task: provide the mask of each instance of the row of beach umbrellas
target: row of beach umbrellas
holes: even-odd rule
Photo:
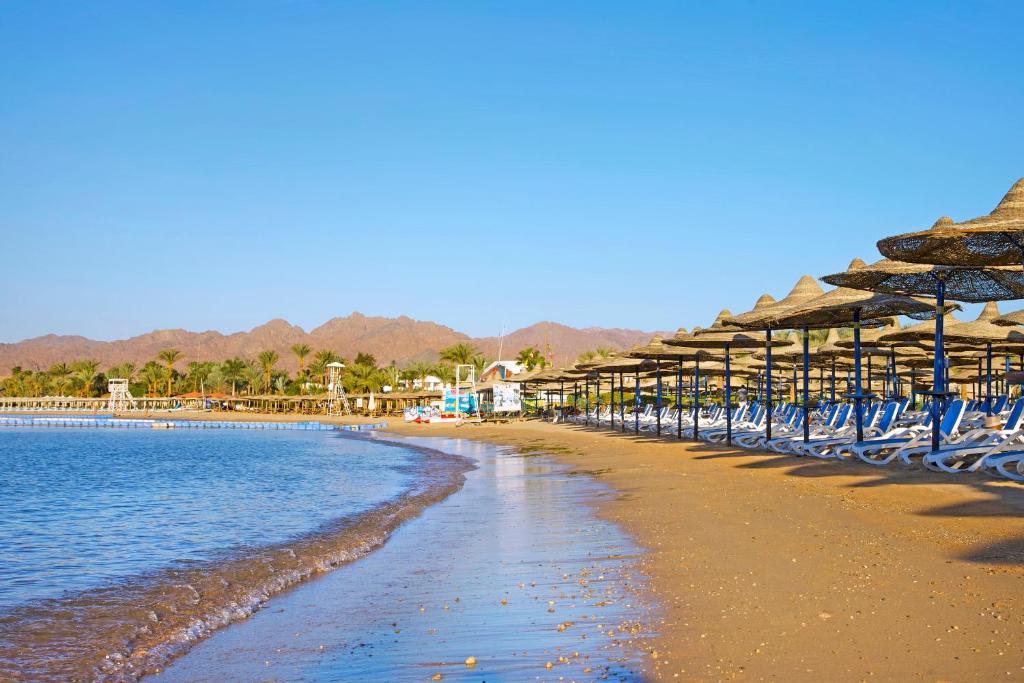
[[[852,383],[842,397],[853,402],[857,439],[863,440],[864,403],[876,397],[864,383],[864,358],[882,357],[886,384],[895,396],[899,369],[931,368],[931,385],[919,387],[912,379],[911,390],[930,399],[933,451],[939,448],[941,414],[949,398],[950,366],[957,366],[954,380],[984,383],[985,409],[992,414],[993,354],[1024,356],[1024,310],[1000,316],[996,301],[1024,299],[1024,178],[1016,182],[990,214],[958,223],[943,216],[928,229],[888,237],[877,242],[883,258],[870,264],[855,258],[845,271],[820,278],[835,288],[825,292],[814,277],[803,275],[781,301],[763,294],[749,311],[736,315],[724,310],[708,328],[680,329],[672,338],[655,338],[622,354],[532,374],[519,380],[542,388],[584,383],[589,395],[589,382],[609,373],[614,396],[614,378],[632,375],[635,397],[652,378],[660,407],[663,374],[674,375],[677,398],[683,389],[684,363],[695,404],[699,406],[702,372],[723,376],[724,405],[730,406],[734,374],[746,378],[763,377],[766,438],[772,438],[773,371],[781,366],[803,373],[794,380],[802,393],[804,439],[808,439],[811,407],[810,388],[812,367],[830,367],[833,399],[836,371],[852,361]],[[954,319],[957,302],[986,304],[978,319],[968,322]],[[811,352],[811,330],[830,330],[825,342]],[[800,341],[779,337],[776,332],[796,330]],[[919,320],[918,324],[900,327],[900,315]],[[852,339],[840,339],[837,328],[852,328]],[[726,410],[727,443],[731,443],[731,414]],[[694,438],[699,438],[699,410],[695,411]],[[1002,381],[1016,379],[1006,363]],[[677,433],[681,435],[682,411],[678,411]]]

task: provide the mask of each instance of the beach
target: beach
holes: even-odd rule
[[[652,666],[645,644],[653,608],[636,567],[640,550],[614,523],[594,518],[594,505],[616,494],[608,487],[537,451],[496,447],[480,441],[384,435],[380,438],[413,447],[427,447],[475,462],[461,489],[404,524],[375,552],[280,595],[248,620],[213,634],[152,679],[164,683],[211,681],[290,680],[345,681],[643,680]]]
[[[189,637],[156,647],[149,629],[128,660],[106,658],[98,670],[103,680],[134,680],[140,673],[161,671],[156,680],[431,680],[595,680],[885,680],[962,681],[1020,680],[1024,675],[1024,490],[1014,483],[980,475],[949,475],[741,450],[583,426],[529,420],[498,424],[408,424],[389,418],[387,428],[340,444],[393,444],[425,455],[424,465],[465,462],[451,472],[466,483],[448,482],[380,532],[359,527],[359,538],[376,538],[369,550],[308,572]],[[225,448],[240,436],[269,450],[289,432],[224,432]],[[304,544],[284,534],[265,551],[289,557]],[[96,439],[166,439],[166,434],[103,432]],[[31,660],[44,679],[52,668],[43,648]],[[61,607],[94,610],[88,592]],[[95,666],[96,656],[84,652],[66,667]],[[217,430],[179,434],[218,443]],[[202,564],[186,583],[200,587],[207,573]],[[268,515],[264,533],[279,529],[282,520]],[[253,420],[290,421],[294,416],[253,416]],[[41,648],[56,636],[30,636]],[[76,433],[58,429],[49,438],[69,438]],[[218,563],[214,578],[236,570]],[[217,591],[199,588],[205,600]],[[311,537],[319,547],[328,536]]]
[[[638,560],[653,599],[659,606],[647,675],[656,680],[1020,680],[1024,675],[1024,489],[985,476],[952,476],[775,455],[535,421],[499,425],[392,425],[393,432],[488,441],[545,453],[613,488],[617,495],[599,501],[599,515],[625,530],[647,552]]]

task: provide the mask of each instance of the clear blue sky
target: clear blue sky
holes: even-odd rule
[[[1024,52],[1021,48],[1024,2],[683,3],[675,2],[47,2],[25,0],[0,4],[0,236],[3,247],[0,342],[52,332],[116,339],[161,327],[238,331],[279,316],[308,328],[352,311],[436,320],[475,335],[549,319],[572,324],[664,329],[708,323],[721,306],[744,311],[763,290],[782,296],[801,273],[819,275],[843,269],[851,257],[876,258],[875,241],[886,234],[927,227],[942,213],[960,219],[988,212],[1024,169]]]

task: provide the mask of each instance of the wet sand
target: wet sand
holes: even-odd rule
[[[600,500],[600,516],[619,525],[649,551],[639,560],[653,598],[662,604],[650,677],[657,680],[935,681],[1024,680],[1024,487],[983,476],[958,476],[804,459],[530,421],[500,425],[393,425],[394,432],[485,440],[545,452],[615,488],[619,495]]]
[[[366,681],[641,680],[650,664],[642,641],[651,612],[643,597],[649,595],[636,568],[640,550],[619,528],[594,516],[594,505],[616,494],[606,486],[534,451],[502,452],[489,444],[464,440],[416,439],[414,443],[474,459],[479,468],[466,473],[465,487],[397,529],[382,548],[357,561],[278,596],[252,618],[212,635],[151,680],[165,682],[280,680]]]

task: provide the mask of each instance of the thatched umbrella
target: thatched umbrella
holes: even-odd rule
[[[630,350],[627,355],[636,358],[654,360],[657,380],[656,407],[656,433],[660,437],[662,429],[661,417],[662,401],[662,389],[661,374],[663,367],[662,362],[667,359],[677,362],[676,402],[677,414],[677,438],[681,438],[681,416],[682,360],[687,359],[693,359],[693,355],[686,355],[676,348],[668,345],[660,336],[655,336],[648,344],[636,347]],[[683,328],[679,328],[674,338],[685,338],[691,335]]]
[[[977,302],[1024,298],[1024,273],[1021,269],[1003,266],[981,267],[914,264],[883,259],[867,267],[823,277],[829,284],[886,293],[924,296],[935,295],[937,311],[944,311],[946,298],[960,301]],[[933,365],[933,387],[930,393],[935,399],[932,403],[932,449],[939,450],[939,426],[943,403],[948,398],[943,367],[943,316],[937,316],[935,328],[935,355]]]
[[[637,386],[639,382],[639,373],[655,370],[656,366],[654,361],[644,358],[633,358],[626,355],[608,358],[593,369],[598,372],[610,372],[612,377],[612,400],[611,425],[614,430],[614,382],[615,374],[619,374],[619,404],[621,431],[625,432],[625,413],[623,376],[628,373],[635,373]],[[637,417],[637,431],[639,427],[638,416]],[[639,392],[637,387],[637,397]]]
[[[840,286],[835,289],[808,300],[788,311],[781,312],[774,317],[776,327],[803,329],[804,383],[803,392],[806,405],[809,398],[808,364],[809,360],[809,329],[828,328],[851,323],[854,329],[854,365],[856,390],[850,397],[854,400],[858,442],[863,439],[863,399],[870,398],[872,394],[863,394],[861,379],[861,345],[860,338],[862,321],[875,321],[897,315],[925,315],[931,311],[932,305],[910,297],[866,292]],[[847,272],[860,272],[868,267],[859,259],[853,259]],[[809,413],[805,404],[804,431],[805,439],[809,439]]]
[[[898,319],[894,316],[877,321],[883,325],[863,332],[860,336],[861,349],[863,354],[867,356],[867,385],[870,392],[873,385],[872,380],[872,356],[877,355],[886,356],[886,371],[883,389],[883,396],[887,388],[894,392],[896,384],[896,347],[900,344],[896,342],[882,342],[881,337],[886,334],[897,331],[901,329]],[[837,347],[853,349],[855,345],[853,338],[836,341]],[[922,302],[930,313],[932,308],[931,304]],[[858,290],[849,290],[864,295],[868,293]],[[893,376],[890,388],[890,370]],[[889,295],[879,295],[875,296],[891,296]]]
[[[731,393],[731,350],[762,348],[767,344],[783,344],[784,342],[763,341],[746,332],[726,327],[722,322],[731,316],[727,310],[723,310],[710,328],[704,329],[682,338],[678,336],[665,342],[672,346],[689,349],[721,349],[724,355],[725,391],[724,401],[726,412],[726,443],[731,446],[732,440]],[[755,306],[755,311],[759,305],[764,306],[774,303],[770,296],[765,300],[763,296]],[[699,439],[699,415],[696,415],[694,425],[694,440]],[[699,358],[697,358],[697,368],[699,377]]]
[[[992,352],[994,346],[1018,348],[1024,343],[1024,334],[1010,328],[993,324],[999,316],[998,305],[994,302],[988,302],[976,320],[968,322],[956,322],[944,330],[944,340],[951,348],[964,344],[972,346],[984,344],[986,348],[985,356],[987,364],[986,377],[986,415],[992,415]],[[914,337],[901,331],[889,336],[894,339],[905,339]],[[920,338],[920,331],[915,331],[914,336]],[[981,357],[977,357],[980,365]]]
[[[945,265],[970,266],[1018,265],[1024,262],[1024,177],[1014,184],[992,212],[987,215],[958,223],[947,217],[940,218],[931,229],[902,234],[883,239],[878,242],[879,251],[888,258],[909,262]]]
[[[794,287],[786,297],[780,301],[764,305],[749,312],[723,320],[724,324],[750,330],[764,330],[766,338],[766,370],[769,380],[766,393],[766,439],[771,440],[772,409],[771,394],[771,338],[773,329],[780,329],[776,322],[781,317],[809,301],[822,295],[823,291],[815,279],[808,275],[804,275],[799,279]]]

